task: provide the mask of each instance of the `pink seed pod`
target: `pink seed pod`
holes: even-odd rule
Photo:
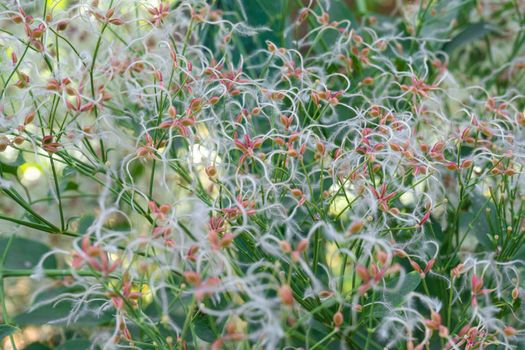
[[[188,272],[184,272],[183,275],[186,281],[190,284],[196,286],[200,284],[201,280],[200,274],[196,272],[190,271],[186,271]]]
[[[308,239],[302,239],[298,244],[296,247],[296,251],[299,253],[300,253],[304,252],[307,248],[309,243]]]
[[[451,273],[452,277],[457,278],[461,275],[462,271],[463,271],[464,265],[465,264],[461,263],[459,264],[451,270]]]
[[[442,338],[447,338],[449,335],[449,330],[446,326],[440,325],[438,329],[439,331],[439,336]]]
[[[461,164],[461,168],[469,168],[473,165],[473,161],[469,159],[465,160],[463,160]]]
[[[413,269],[419,273],[421,275],[423,275],[423,271],[419,265],[419,264],[414,261],[415,260],[410,259],[409,262]]]
[[[503,330],[503,334],[504,332],[505,336],[510,337],[515,336],[517,334],[517,330],[513,327],[511,326],[506,326]]]
[[[388,260],[388,254],[382,250],[379,250],[376,255],[377,257],[377,259],[383,266],[387,264]]]
[[[298,17],[297,19],[298,23],[303,23],[308,17],[309,13],[309,9],[307,8],[303,8],[299,13]]]
[[[278,290],[278,294],[280,298],[282,303],[285,305],[292,306],[294,302],[293,292],[290,286],[286,284],[281,286],[280,286]]]

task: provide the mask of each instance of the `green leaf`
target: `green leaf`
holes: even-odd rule
[[[50,251],[50,248],[46,245],[40,242],[25,238],[19,237],[14,237],[9,246],[5,262],[3,268],[12,269],[32,269],[38,264],[43,256]],[[42,267],[49,269],[57,268],[57,262],[55,256],[51,255],[46,258]],[[0,258],[3,257],[4,253],[9,242],[10,238],[6,237],[1,239],[0,240]]]
[[[81,234],[85,234],[95,219],[96,218],[92,215],[85,215],[84,217],[83,215],[79,221],[77,228],[77,233]]]
[[[14,317],[14,321],[20,326],[50,324],[64,326],[68,325],[66,317],[74,313],[76,318],[72,318],[74,326],[94,326],[108,323],[113,320],[113,316],[114,310],[110,309],[105,311],[100,314],[95,313],[103,303],[103,301],[94,301],[89,303],[89,309],[83,308],[74,311],[75,306],[74,301],[70,300],[51,301],[51,300],[57,300],[57,296],[67,293],[72,294],[77,293],[81,293],[82,289],[62,286],[56,288],[50,289],[43,292],[36,296],[34,302],[39,303],[48,299],[50,302],[42,305],[32,310],[21,313]],[[83,304],[85,308],[88,305]]]
[[[421,278],[418,272],[413,271],[405,275],[400,285],[398,285],[400,282],[400,276],[390,281],[386,284],[389,291],[385,292],[385,300],[389,302],[394,306],[400,306],[404,301],[406,295],[413,291],[418,287],[421,282]]]
[[[31,325],[41,325],[50,324],[62,326],[68,326],[67,317],[74,312],[73,311],[74,304],[70,301],[60,301],[62,302],[47,304],[39,307],[31,311],[24,312],[16,316],[14,320],[16,323],[22,326]],[[73,319],[71,324],[75,326],[95,326],[107,323],[111,321],[113,317],[107,312],[99,316],[92,312],[85,310],[83,315]],[[99,303],[91,303],[93,308],[94,309],[102,304]],[[77,315],[79,314],[75,311]]]
[[[73,181],[69,181],[67,182],[62,184],[63,190],[64,191],[75,191],[79,189],[79,184]]]
[[[15,327],[10,325],[4,324],[0,324],[0,341],[6,337],[18,331],[18,328]]]
[[[49,347],[41,343],[37,342],[36,343],[32,343],[23,349],[26,350],[51,350]]]
[[[215,322],[207,315],[199,313],[193,320],[193,324],[195,331],[196,335],[201,339],[207,342],[211,343],[217,339],[219,335],[213,331],[213,326],[212,328],[211,322]]]
[[[90,341],[86,339],[77,339],[73,340],[69,340],[65,342],[56,348],[56,350],[89,350],[91,346],[92,345]]]
[[[462,236],[465,232],[469,231],[472,236],[470,237],[475,237],[480,244],[486,249],[491,250],[495,248],[491,235],[491,229],[489,223],[489,219],[492,223],[497,221],[496,214],[497,210],[492,201],[479,193],[476,193],[473,197],[471,202],[467,210],[462,211],[459,218],[460,222],[460,232]]]
[[[468,44],[492,32],[493,30],[489,23],[482,21],[475,23],[471,24],[460,33],[454,37],[451,41],[447,43],[443,46],[443,50],[448,54],[452,53],[455,49]]]
[[[386,283],[386,287],[388,290],[384,292],[384,298],[385,302],[389,303],[393,307],[398,307],[402,305],[405,300],[405,298],[409,293],[414,291],[418,287],[421,282],[421,278],[418,272],[412,271],[404,276],[404,278],[400,283],[400,277],[395,278]],[[381,317],[385,316],[388,312],[387,306],[382,305],[375,305],[373,312],[374,317]]]

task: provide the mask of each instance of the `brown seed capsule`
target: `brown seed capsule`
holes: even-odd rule
[[[343,315],[340,311],[337,311],[333,316],[333,320],[335,327],[339,328],[342,324],[344,320]]]
[[[299,153],[295,150],[296,149],[290,148],[287,153],[289,154],[287,155],[293,158],[295,158],[299,156]]]
[[[217,174],[217,170],[215,166],[211,165],[205,168],[205,171],[208,176],[208,177],[212,178],[216,176]]]
[[[25,138],[23,136],[20,135],[16,136],[13,140],[13,142],[17,145],[21,145],[25,140]]]
[[[1,136],[3,137],[0,137],[0,152],[1,152],[5,151],[7,147],[10,143],[9,139],[5,136]]]
[[[57,31],[61,31],[65,30],[68,26],[69,24],[69,20],[65,19],[57,22],[56,25]]]
[[[358,233],[362,230],[364,226],[364,222],[360,220],[353,222],[350,226],[348,230],[348,235],[350,235]]]
[[[295,197],[300,197],[304,194],[303,193],[300,189],[296,188],[290,190],[291,194]]]

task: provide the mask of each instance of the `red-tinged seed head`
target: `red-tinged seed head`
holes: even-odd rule
[[[27,114],[24,120],[24,125],[27,125],[31,123],[34,119],[35,113],[33,112],[31,112]]]
[[[511,326],[508,326],[503,329],[503,333],[508,337],[513,336],[517,334],[517,330]]]
[[[5,136],[1,136],[3,137],[0,137],[0,152],[2,152],[6,150],[10,143],[9,139]]]
[[[334,160],[339,158],[342,154],[343,152],[342,148],[339,148],[334,151],[333,158]]]
[[[303,193],[300,189],[296,188],[290,190],[291,194],[296,197],[300,197],[304,194]]]
[[[429,272],[431,270],[435,263],[435,259],[433,258],[431,259],[430,259],[425,267],[424,272],[425,274]]]
[[[307,8],[303,8],[300,12],[298,18],[298,22],[301,23],[305,21],[308,17],[309,13]]]
[[[282,240],[278,242],[281,250],[285,253],[287,253],[291,252],[291,247],[289,243],[286,241]]]
[[[514,169],[510,168],[507,168],[504,172],[505,175],[508,176],[513,176],[517,174],[517,173]]]
[[[220,350],[222,349],[224,344],[224,340],[221,338],[217,339],[212,343],[212,344],[210,348],[212,350]]]
[[[520,294],[519,288],[517,287],[515,287],[512,291],[512,296],[513,300],[515,300],[519,298]]]
[[[461,263],[459,264],[451,270],[451,275],[456,278],[460,276],[463,270],[465,264]]]
[[[337,311],[333,316],[333,322],[335,326],[335,327],[339,328],[343,323],[344,319],[343,315],[341,311]]]
[[[275,143],[281,146],[285,144],[286,143],[284,139],[280,137],[275,137],[273,140]]]
[[[186,271],[188,272],[184,272],[183,275],[186,281],[191,284],[193,285],[197,285],[200,283],[201,279],[199,273],[191,271]]]
[[[377,258],[380,263],[384,266],[388,261],[388,254],[382,250],[381,250],[377,252]]]
[[[400,210],[398,208],[394,207],[392,209],[391,207],[389,211],[392,215],[396,216],[400,215]]]
[[[449,330],[446,326],[440,325],[439,328],[439,336],[442,338],[447,338],[449,334]]]
[[[290,286],[288,285],[283,285],[279,287],[278,293],[282,303],[290,306],[294,304],[293,292]]]
[[[473,161],[469,159],[465,160],[461,163],[461,168],[469,168],[473,165]]]
[[[326,150],[326,148],[324,144],[325,143],[319,142],[316,143],[316,148],[317,152],[321,153],[319,154],[324,154]]]
[[[168,109],[168,113],[170,117],[174,118],[178,115],[177,114],[176,108],[172,105],[170,105]]]
[[[372,85],[374,82],[375,81],[373,77],[365,77],[362,81],[363,84],[366,85]]]
[[[362,265],[358,265],[356,268],[356,272],[361,280],[365,282],[367,282],[370,278],[368,270],[365,266]]]
[[[171,206],[168,204],[164,204],[159,207],[159,211],[164,214],[168,214],[171,210]]]
[[[392,143],[389,143],[390,148],[394,151],[398,152],[402,151],[402,147],[399,145],[395,143],[391,142]]]
[[[226,330],[227,334],[233,334],[237,332],[237,327],[235,323],[236,322],[228,322],[226,325]]]
[[[283,125],[285,125],[285,127],[288,127],[289,126],[288,122],[288,118],[283,114],[280,115],[280,120]]]
[[[296,251],[300,253],[304,252],[307,249],[309,241],[307,240],[309,239],[302,239],[298,244],[296,247]]]
[[[220,246],[223,248],[230,246],[233,241],[235,237],[233,234],[229,233],[227,233],[221,238],[220,242]]]
[[[61,31],[65,30],[68,26],[69,24],[69,20],[65,19],[58,21],[56,24],[57,31]]]
[[[419,265],[420,264],[418,264],[414,261],[410,259],[409,262],[413,269],[418,272],[420,273],[424,272],[423,271]]]

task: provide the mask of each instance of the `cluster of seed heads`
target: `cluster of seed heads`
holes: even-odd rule
[[[1,205],[9,216],[22,218],[25,207],[13,205],[14,192],[25,198],[51,197],[49,202],[32,205],[48,232],[76,236],[52,250],[72,272],[62,283],[82,290],[43,301],[52,304],[63,298],[75,298],[75,311],[66,319],[72,324],[85,313],[99,314],[112,309],[114,324],[92,335],[92,341],[104,348],[141,348],[138,328],[148,343],[164,349],[193,347],[189,323],[198,318],[212,321],[215,336],[206,342],[212,349],[231,349],[246,343],[253,348],[313,347],[296,337],[319,324],[346,348],[357,348],[351,337],[365,328],[366,346],[427,350],[434,338],[446,349],[515,348],[524,341],[523,309],[513,307],[522,297],[523,260],[516,258],[514,245],[521,243],[525,227],[509,213],[522,206],[525,137],[524,97],[517,87],[525,64],[517,55],[505,60],[512,45],[502,41],[493,74],[508,82],[506,90],[492,88],[490,76],[479,81],[449,69],[440,31],[420,31],[415,5],[405,5],[399,18],[386,23],[374,18],[364,18],[361,25],[330,19],[330,1],[311,2],[296,15],[285,33],[293,39],[287,45],[267,41],[257,50],[243,54],[238,48],[239,39],[261,37],[270,29],[255,27],[200,0],[158,2],[127,0],[74,2],[64,10],[49,6],[43,16],[32,1],[8,1],[1,5],[0,60],[0,152],[15,152],[37,164],[46,176],[26,185],[7,173],[1,176]],[[498,212],[507,222],[492,243],[496,249],[481,251],[476,240],[458,241],[477,229],[475,223],[488,213],[483,209],[464,220],[460,214],[466,205],[492,197],[503,203]],[[72,200],[56,181],[63,177],[79,184]],[[428,15],[435,19],[462,2],[449,0]],[[186,323],[174,316],[175,304],[185,305]],[[44,259],[34,278],[45,278]],[[92,218],[87,227],[78,230],[86,215]],[[504,308],[514,308],[504,319],[498,316]],[[398,32],[398,23],[406,23],[407,33]],[[12,224],[18,232],[33,232],[26,228]]]

